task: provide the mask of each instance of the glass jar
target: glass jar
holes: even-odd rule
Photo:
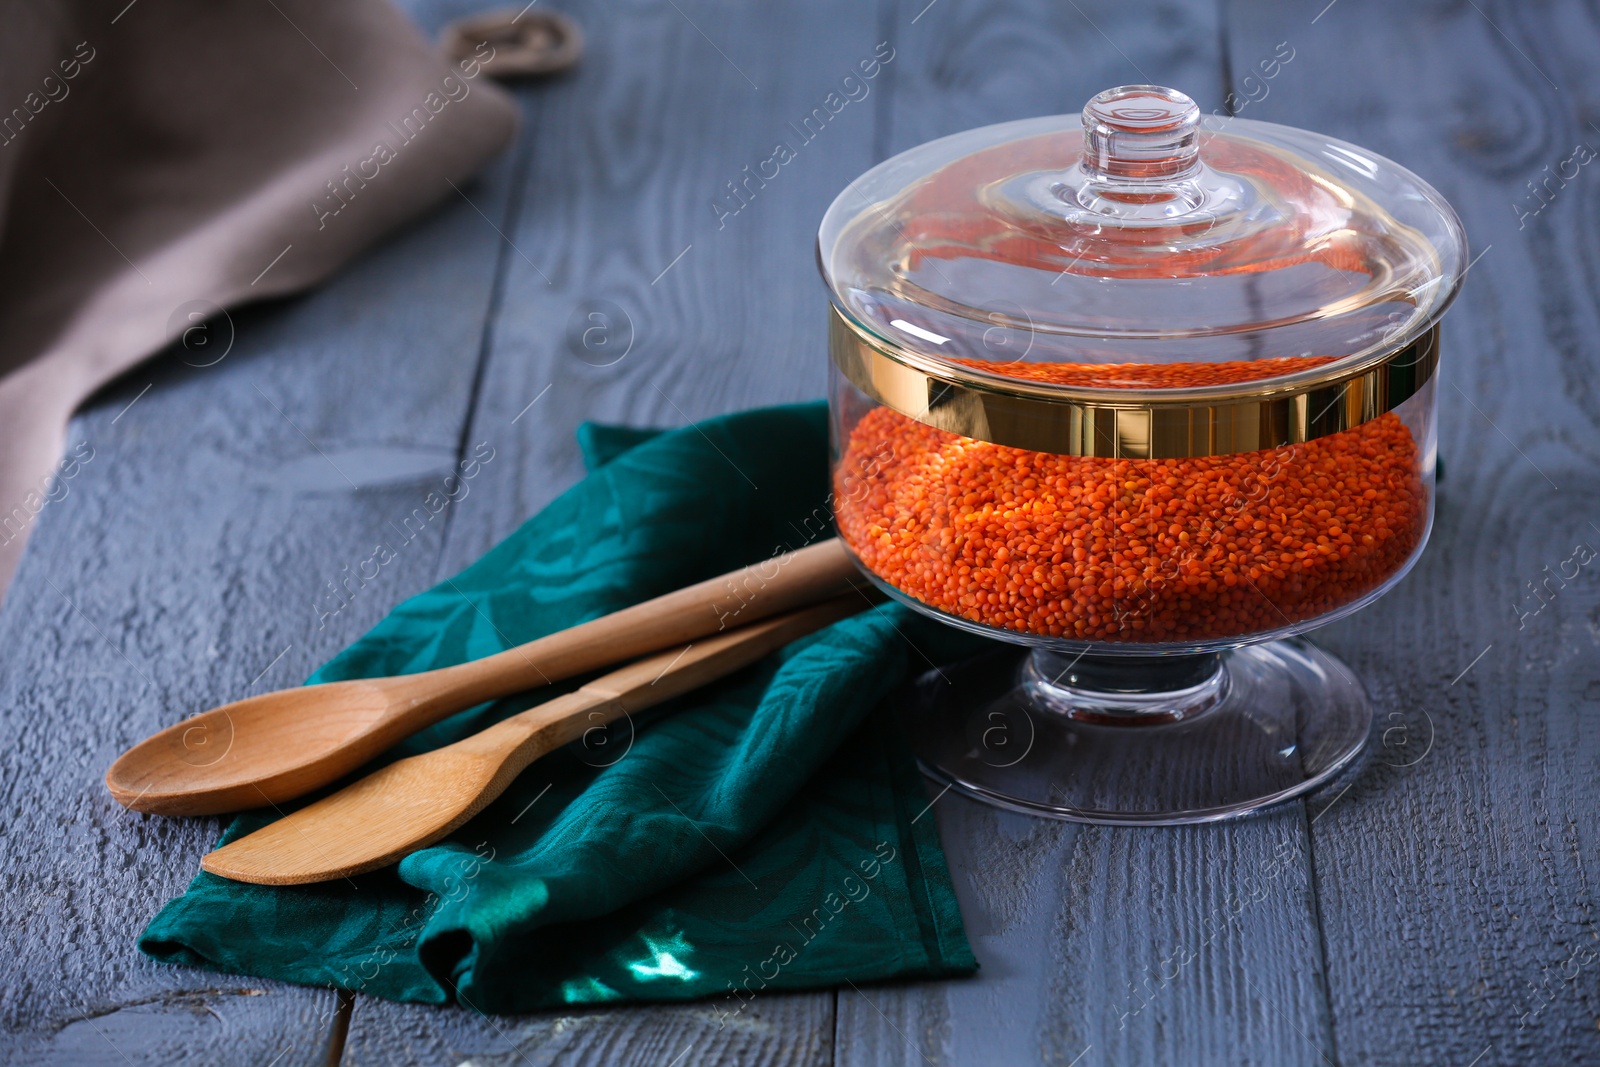
[[[1158,86],[1124,86],[1096,95],[1078,120],[1057,116],[982,127],[907,150],[856,179],[832,204],[819,231],[818,261],[832,297],[830,333],[835,518],[840,536],[875,583],[916,610],[1033,651],[989,658],[926,681],[907,714],[926,770],[974,794],[1010,807],[1090,821],[1169,823],[1235,816],[1313,788],[1346,766],[1364,745],[1372,714],[1358,681],[1340,662],[1297,636],[1372,601],[1402,578],[1426,544],[1433,509],[1435,381],[1441,316],[1459,288],[1467,246],[1458,220],[1441,196],[1415,175],[1360,148],[1297,129],[1242,119],[1208,120],[1186,95]]]

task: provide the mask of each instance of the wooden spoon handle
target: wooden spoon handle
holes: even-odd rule
[[[798,638],[858,612],[879,599],[854,592],[817,605],[746,626],[646,658],[597,678],[574,692],[529,709],[459,743],[460,747],[491,755],[509,752],[501,775],[506,783],[539,757],[631,712],[641,711],[737,671]]]
[[[201,865],[213,874],[257,884],[300,884],[371,871],[444,838],[502,795],[510,783],[537,758],[598,724],[646,707],[737,670],[791,640],[865,607],[859,592],[843,598],[741,628],[633,664],[456,743],[389,764],[366,777],[206,856]]]
[[[834,538],[719,576],[476,661],[406,677],[405,682],[427,688],[425,699],[406,714],[418,716],[417,729],[449,712],[681,644],[851,591],[862,579],[841,542]]]

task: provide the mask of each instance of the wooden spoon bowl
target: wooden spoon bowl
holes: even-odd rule
[[[203,815],[260,807],[289,800],[352,771],[410,733],[417,708],[405,677],[327,683],[265,694],[220,706],[168,727],[124,752],[105,777],[113,798],[130,809],[170,815]]]

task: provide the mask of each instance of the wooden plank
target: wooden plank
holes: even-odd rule
[[[1288,40],[1297,55],[1244,115],[1314,128],[1387,154],[1437,185],[1461,213],[1478,259],[1445,326],[1439,447],[1449,466],[1431,544],[1415,572],[1382,602],[1320,636],[1368,682],[1390,734],[1373,770],[1331,807],[1315,803],[1314,850],[1338,1057],[1349,1064],[1600,1062],[1600,942],[1593,915],[1600,859],[1595,813],[1600,797],[1600,744],[1593,721],[1600,694],[1600,592],[1592,565],[1569,564],[1540,600],[1527,585],[1558,573],[1580,542],[1600,550],[1595,330],[1600,321],[1593,267],[1600,248],[1600,179],[1593,165],[1562,165],[1580,144],[1600,151],[1591,102],[1600,90],[1592,59],[1600,45],[1596,14],[1577,5],[1488,3],[1423,7],[1345,0],[1324,10],[1249,0],[1231,5],[1230,40],[1236,73]],[[1527,184],[1561,172],[1542,205]]]
[[[935,805],[980,973],[968,981],[840,990],[838,1062],[842,1064],[1099,1063],[1319,1063],[1325,1025],[1313,981],[1318,956],[1301,809],[1293,805],[1243,823],[1169,830],[1116,830],[1052,822],[999,811],[950,793]]]
[[[584,416],[667,422],[821,391],[821,299],[806,252],[815,218],[835,190],[884,151],[983,122],[1078,107],[1087,93],[1133,76],[1194,87],[1214,76],[1216,28],[1203,13],[1165,10],[1154,27],[1100,5],[1019,15],[944,1],[896,15],[893,106],[869,134],[836,125],[719,228],[709,192],[767,155],[737,152],[781,106],[802,113],[827,89],[813,42],[876,43],[854,14],[734,16],[680,5],[739,69],[660,12],[579,12],[592,35],[585,73],[560,87],[530,90],[529,175],[468,192],[498,221],[510,187],[522,194],[502,305],[470,440],[506,441],[474,495],[317,630],[317,589],[371,551],[364,543],[455,459],[496,236],[461,206],[310,300],[235,318],[240,344],[226,363],[203,371],[175,365],[116,387],[73,430],[97,449],[63,501],[47,509],[0,623],[15,666],[0,682],[5,737],[7,982],[0,983],[6,1058],[29,1062],[167,1062],[183,1054],[267,1062],[300,1035],[281,1063],[318,1061],[332,999],[307,991],[156,966],[135,956],[128,935],[184,878],[215,828],[116,815],[97,778],[120,745],[189,708],[300,675],[359,633],[399,597],[466,563],[578,475],[570,429]],[[1442,438],[1451,466],[1432,549],[1400,590],[1322,639],[1361,671],[1395,733],[1351,791],[1311,801],[1313,851],[1298,807],[1234,827],[1116,832],[1022,819],[947,797],[936,806],[983,972],[975,981],[845,991],[835,1016],[827,995],[777,997],[751,1008],[750,1030],[726,1034],[700,1006],[552,1013],[509,1021],[361,1000],[351,1029],[350,1062],[616,1060],[815,1063],[848,1062],[1244,1062],[1581,1062],[1597,1058],[1592,908],[1596,742],[1581,716],[1600,691],[1592,648],[1598,599],[1588,570],[1538,607],[1523,585],[1568,561],[1596,510],[1592,361],[1594,212],[1585,170],[1519,231],[1529,180],[1557,167],[1588,134],[1571,101],[1585,96],[1595,31],[1578,13],[1543,7],[1412,13],[1346,0],[1322,13],[1233,4],[1229,60],[1238,77],[1288,39],[1297,57],[1243,113],[1323,129],[1392,155],[1436,181],[1461,209],[1484,257],[1451,321]],[[621,361],[566,339],[604,299],[627,314],[636,345]],[[1273,868],[1269,892],[1229,919],[1279,850],[1318,861]],[[604,37],[624,56],[662,53],[664,70],[606,62]],[[743,77],[784,86],[779,103],[734,92]],[[405,388],[386,393],[380,356]],[[1326,977],[1314,919],[1325,920]]]
[[[1302,809],[1297,805],[1241,824],[1171,830],[1114,830],[1055,823],[997,812],[950,794],[936,807],[966,920],[983,968],[976,980],[840,993],[839,1064],[979,1063],[1314,1064],[1330,1046]],[[1075,113],[1099,90],[1128,82],[1154,82],[1184,89],[1208,112],[1223,105],[1222,30],[1210,5],[1194,4],[1148,9],[1110,3],[921,4],[900,4],[894,38],[902,52],[887,145],[892,152],[972,126],[1047,113]]]
[[[342,1063],[388,1067],[417,1064],[472,1064],[476,1067],[526,1067],[530,1064],[650,1064],[659,1067],[681,1067],[688,1064],[716,1067],[819,1067],[832,1063],[833,997],[831,993],[770,995],[753,1002],[737,1019],[724,1023],[709,1004],[659,1005],[540,1013],[513,1017],[480,1016],[461,1008],[422,1008],[363,998],[358,999]]]
[[[1225,73],[1221,63],[1221,28],[1216,7],[1202,0],[1138,10],[1101,0],[1060,4],[1042,0],[1008,0],[998,5],[961,0],[896,0],[890,37],[902,51],[880,145],[884,154],[894,154],[938,137],[997,122],[1051,114],[1077,115],[1095,92],[1127,83],[1167,84],[1189,94],[1207,112],[1222,105]]]
[[[809,4],[792,13],[680,3],[623,12],[599,3],[571,8],[589,37],[589,53],[578,71],[558,84],[526,91],[527,125],[534,138],[524,207],[513,237],[522,254],[511,255],[475,435],[509,444],[506,463],[487,473],[481,507],[453,525],[444,569],[459,570],[583,474],[573,434],[583,420],[675,425],[744,407],[819,397],[826,387],[825,293],[814,266],[815,227],[837,191],[872,163],[872,120],[899,58],[868,83],[866,99],[850,103],[807,144],[793,129],[883,42],[871,12],[845,3]],[[769,158],[780,140],[794,145],[795,155],[764,188],[752,183],[743,207],[728,189]]]
[[[342,582],[452,468],[464,426],[500,238],[476,211],[458,202],[392,240],[313,295],[231,315],[232,350],[213,366],[214,352],[174,352],[112,387],[73,422],[70,439],[93,450],[68,481],[66,497],[44,508],[0,617],[8,668],[0,678],[0,799],[3,971],[0,987],[0,1061],[61,1064],[208,1062],[323,1064],[337,1038],[333,993],[156,964],[135,951],[136,934],[167,899],[181,892],[219,830],[217,820],[171,820],[122,813],[101,784],[105,768],[123,747],[193,711],[298,680],[374,623],[394,601],[431,583],[440,549],[443,523],[430,525],[370,582],[353,581],[344,604],[328,596],[328,582]],[[492,214],[501,214],[509,182],[503,163],[485,185],[466,189]]]
[[[819,217],[837,191],[872,162],[873,110],[893,61],[807,142],[793,130],[882,42],[871,7],[848,2],[748,7],[680,0],[674,5],[566,4],[586,32],[587,54],[577,70],[561,81],[522,88],[526,174],[521,183],[490,354],[470,438],[496,447],[498,457],[451,519],[440,578],[468,564],[583,474],[573,431],[585,418],[672,426],[732,409],[819,396],[825,384],[825,294],[815,274],[812,246]],[[475,1062],[668,1063],[693,1044],[683,1063],[830,1063],[834,996],[823,993],[763,997],[751,1022],[720,1029],[704,1005],[540,1014],[518,1019],[490,1019],[360,998],[352,1020],[345,1061],[356,1066],[471,1057]],[[772,179],[747,185],[741,202],[728,189],[770,158],[780,140],[796,151]]]

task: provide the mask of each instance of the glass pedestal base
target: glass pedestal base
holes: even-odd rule
[[[1312,790],[1350,764],[1367,741],[1372,714],[1360,681],[1340,661],[1303,640],[1289,639],[1210,654],[1179,656],[1072,656],[1041,650],[1002,650],[920,677],[903,708],[908,735],[926,774],[985,802],[1026,813],[1085,822],[1131,825],[1174,825],[1239,817]]]

